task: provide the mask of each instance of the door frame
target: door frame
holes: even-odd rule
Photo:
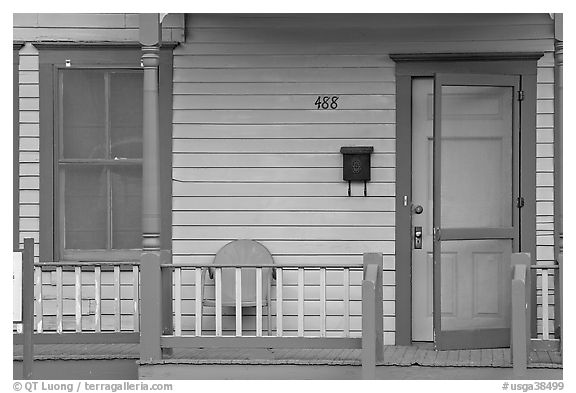
[[[537,62],[544,54],[540,52],[522,52],[516,53],[498,52],[496,53],[442,53],[390,54],[390,58],[396,63],[396,154],[395,253],[396,269],[395,308],[396,312],[395,319],[396,345],[412,345],[412,339],[412,233],[411,214],[412,192],[412,123],[411,115],[412,93],[412,79],[416,77],[433,77],[437,73],[507,74],[519,76],[524,97],[520,107],[520,191],[524,201],[524,206],[520,211],[520,225],[521,251],[530,253],[534,262],[536,255],[536,112]],[[536,278],[534,274],[530,279],[532,289],[529,314],[536,315]],[[536,335],[536,319],[531,318],[531,337]]]

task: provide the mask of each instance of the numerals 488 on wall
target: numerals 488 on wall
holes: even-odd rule
[[[317,105],[317,109],[333,109],[333,110],[338,108],[338,104],[337,102],[339,98],[339,96],[318,96],[316,101],[315,102],[316,107]]]

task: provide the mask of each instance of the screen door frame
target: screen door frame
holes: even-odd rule
[[[520,137],[520,112],[519,105],[520,77],[511,75],[445,73],[436,73],[434,77],[433,161],[433,224],[434,230],[433,247],[433,323],[435,346],[439,350],[507,347],[510,343],[510,327],[504,328],[484,328],[460,330],[442,330],[441,296],[442,280],[441,270],[442,264],[442,243],[446,241],[503,240],[512,240],[512,252],[520,252],[521,239],[520,234],[520,213],[515,201],[520,197],[519,175],[520,159],[519,141]],[[512,156],[511,197],[508,203],[514,206],[511,209],[512,216],[511,227],[478,228],[474,227],[444,228],[442,224],[442,112],[443,101],[442,88],[446,86],[471,87],[495,87],[512,88],[512,94],[508,97],[511,101],[511,129],[512,139],[511,150]]]

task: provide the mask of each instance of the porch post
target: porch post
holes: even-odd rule
[[[557,262],[562,251],[563,231],[563,200],[562,195],[563,187],[562,176],[563,172],[562,159],[563,131],[563,21],[563,14],[554,14],[555,35],[554,92],[554,257]],[[554,276],[554,289],[555,313],[554,332],[555,338],[561,338],[561,292],[561,276],[558,270]]]
[[[143,233],[141,267],[141,325],[140,358],[145,361],[160,359],[161,355],[160,338],[162,333],[161,305],[160,236],[160,198],[159,115],[159,68],[161,36],[160,14],[140,14],[139,34],[142,47],[142,61],[144,69],[143,94],[143,163],[142,204],[142,229]]]

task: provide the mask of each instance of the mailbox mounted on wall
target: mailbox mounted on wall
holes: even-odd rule
[[[366,182],[371,180],[371,155],[374,149],[373,146],[350,146],[348,147],[341,147],[340,151],[343,156],[343,180],[349,182],[348,192],[348,196],[351,196],[351,181],[364,181],[364,194],[366,197],[367,193]]]

